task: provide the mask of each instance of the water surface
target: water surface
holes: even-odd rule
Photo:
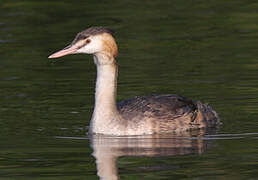
[[[258,179],[258,3],[255,1],[228,0],[229,1],[217,0],[217,1],[198,0],[199,1],[173,0],[116,1],[65,1],[3,0],[0,2],[0,134],[1,150],[0,150],[0,179],[97,179],[96,148],[94,149],[94,141],[86,135],[94,103],[95,67],[91,56],[84,55],[67,56],[57,61],[49,61],[47,58],[49,54],[64,47],[71,42],[76,33],[90,26],[97,25],[108,26],[116,31],[115,35],[119,46],[119,58],[118,101],[138,95],[177,93],[196,100],[209,103],[219,114],[223,123],[218,132],[210,135],[189,137],[182,137],[167,137],[162,145],[172,144],[167,147],[167,155],[148,156],[145,154],[125,154],[121,156],[117,153],[115,170],[121,179]],[[104,148],[112,148],[113,143],[122,141],[114,139],[103,144]],[[137,152],[138,146],[125,146],[126,152]],[[135,144],[154,145],[144,138]],[[182,148],[177,149],[175,154],[170,153],[178,143]],[[186,138],[187,140],[181,141],[182,137]]]

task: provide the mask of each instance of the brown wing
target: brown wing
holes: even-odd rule
[[[173,95],[152,95],[150,96],[136,97],[118,103],[118,109],[122,116],[126,119],[132,119],[135,117],[154,116],[160,119],[170,119],[170,120],[178,118],[186,114],[193,112],[197,109],[196,105],[191,100],[181,96]]]

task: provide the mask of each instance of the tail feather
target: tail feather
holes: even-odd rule
[[[194,122],[195,123],[199,124],[200,128],[208,127],[216,127],[221,124],[220,121],[218,114],[212,109],[210,105],[206,104],[203,104],[199,101],[196,102],[197,110],[197,114],[195,119]]]

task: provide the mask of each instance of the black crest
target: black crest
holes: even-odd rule
[[[80,40],[85,39],[90,36],[95,35],[96,35],[104,33],[108,33],[112,35],[114,33],[113,30],[110,29],[105,27],[99,26],[97,27],[91,27],[81,32],[76,35],[75,39],[74,39],[72,44],[74,44]]]

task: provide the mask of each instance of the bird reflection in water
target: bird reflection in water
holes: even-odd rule
[[[117,158],[124,156],[143,156],[152,157],[169,156],[173,156],[195,154],[202,154],[207,148],[211,146],[211,142],[202,138],[206,134],[216,134],[216,129],[205,130],[197,130],[178,134],[168,135],[159,135],[137,136],[127,136],[118,137],[114,136],[94,135],[91,136],[91,146],[93,149],[93,156],[95,157],[96,161],[98,176],[102,179],[108,179],[112,180],[119,179],[117,163]]]

